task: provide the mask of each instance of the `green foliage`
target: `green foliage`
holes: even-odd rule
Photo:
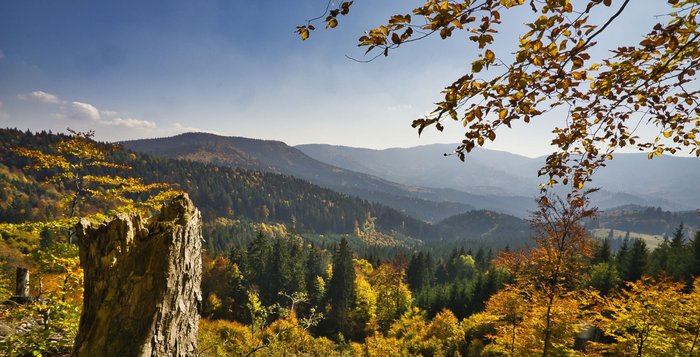
[[[622,282],[620,275],[615,265],[609,263],[603,262],[593,265],[590,269],[590,286],[597,290],[603,295],[608,295],[618,288]]]
[[[328,314],[330,326],[327,333],[334,334],[339,332],[346,336],[350,333],[349,323],[349,314],[355,304],[356,295],[355,284],[355,270],[353,264],[353,256],[346,239],[342,239],[340,244],[333,256],[333,273],[328,284],[326,296],[326,302],[332,306]]]

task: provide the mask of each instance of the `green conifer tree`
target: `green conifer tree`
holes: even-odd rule
[[[326,295],[327,302],[331,305],[329,320],[331,327],[329,332],[333,334],[339,332],[347,336],[350,328],[349,314],[354,305],[356,296],[355,287],[355,272],[353,264],[353,254],[348,244],[347,240],[343,237],[340,244],[333,257],[333,273],[329,283]]]

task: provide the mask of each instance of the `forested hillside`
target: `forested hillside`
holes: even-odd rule
[[[606,228],[655,235],[670,235],[681,223],[684,224],[686,231],[685,233],[691,235],[700,228],[700,214],[695,211],[674,212],[666,211],[658,207],[625,206],[620,208],[605,211],[598,215],[589,225],[590,228]]]
[[[392,207],[425,221],[436,222],[446,218],[475,208],[493,210],[523,217],[534,207],[533,195],[514,195],[508,196],[470,193],[453,189],[439,183],[445,178],[433,178],[433,185],[425,186],[413,184],[407,185],[385,180],[383,176],[358,172],[342,167],[335,166],[313,159],[297,149],[278,141],[259,140],[239,137],[227,137],[205,133],[187,133],[172,137],[121,142],[125,147],[135,151],[167,157],[184,159],[238,168],[246,168],[294,176],[318,185]],[[450,174],[442,172],[439,176]],[[392,167],[388,163],[387,171]],[[438,155],[437,159],[444,159]]]
[[[316,186],[300,179],[277,174],[224,167],[184,160],[177,160],[146,155],[115,149],[110,154],[114,160],[132,167],[127,174],[143,178],[146,182],[170,182],[187,192],[203,213],[206,221],[213,222],[216,218],[245,219],[255,222],[280,223],[289,226],[293,223],[298,232],[352,234],[369,219],[374,221],[377,230],[393,235],[412,237],[424,240],[439,240],[445,238],[438,228],[387,207]],[[6,129],[0,131],[0,156],[3,164],[16,170],[28,164],[27,160],[11,153],[8,149],[15,147],[47,148],[62,137],[47,133],[35,134]],[[37,201],[42,195],[24,195],[11,190],[7,193],[27,200],[18,199],[16,205],[30,205],[29,199]],[[13,179],[26,187],[27,192],[44,192],[47,188],[40,187],[31,181]],[[6,214],[23,214],[21,210],[7,208]],[[4,187],[11,187],[13,183],[7,182]],[[12,176],[3,176],[10,180]]]
[[[504,196],[535,196],[540,179],[535,175],[545,162],[545,157],[534,158],[482,148],[475,149],[464,163],[457,163],[451,155],[455,145],[449,144],[436,144],[405,148],[392,148],[381,150],[319,144],[294,146],[299,150],[319,161],[353,171],[369,174],[406,185],[447,188],[475,194],[494,194]],[[650,160],[643,154],[620,153],[615,155],[604,170],[600,170],[594,175],[593,185],[602,189],[600,193],[591,196],[592,202],[602,209],[609,209],[630,203],[645,206],[660,206],[667,210],[680,210],[694,208],[700,197],[700,191],[694,190],[696,178],[700,175],[700,166],[693,158],[664,156]],[[480,208],[493,209],[489,207],[476,206]],[[644,172],[640,172],[640,167],[644,167]],[[644,174],[651,171],[655,174]]]

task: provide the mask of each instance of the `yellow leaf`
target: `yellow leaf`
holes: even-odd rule
[[[334,28],[336,27],[338,23],[336,19],[334,18],[327,22],[326,28]],[[307,36],[308,38],[308,33]]]
[[[487,49],[484,56],[486,60],[490,63],[491,63],[495,60],[495,56],[494,52],[493,52],[489,49]]]

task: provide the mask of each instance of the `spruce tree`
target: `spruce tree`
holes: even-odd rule
[[[265,287],[265,274],[267,270],[267,263],[269,263],[271,247],[268,239],[262,231],[259,230],[254,240],[249,244],[247,252],[247,266],[245,270],[249,282],[261,289]]]
[[[331,310],[329,315],[330,331],[332,335],[339,332],[346,336],[350,330],[349,314],[353,307],[355,302],[355,273],[352,252],[345,237],[343,237],[338,248],[335,253],[333,259],[333,273],[328,285],[326,296],[327,302],[331,304]]]
[[[273,246],[269,262],[268,262],[264,280],[261,283],[261,287],[260,296],[265,304],[272,304],[276,302],[283,303],[282,299],[278,295],[279,292],[292,293],[288,290],[291,280],[292,272],[290,268],[289,257],[286,245],[281,238],[277,238]]]
[[[610,238],[604,238],[597,247],[592,259],[593,264],[603,263],[607,263],[611,261],[612,257],[611,250]]]
[[[313,245],[312,244],[306,257],[304,273],[305,273],[305,278],[307,290],[309,295],[310,303],[314,306],[320,305],[323,298],[323,289],[321,285],[319,285],[317,278],[320,277],[325,279],[326,277],[323,261],[320,250]]]
[[[691,275],[696,277],[700,277],[700,230],[696,231],[694,239],[692,245],[692,252],[693,262],[691,271]]]
[[[623,278],[626,281],[636,281],[640,279],[644,273],[647,265],[648,251],[646,244],[642,239],[638,238],[633,241],[633,244],[624,263]]]

